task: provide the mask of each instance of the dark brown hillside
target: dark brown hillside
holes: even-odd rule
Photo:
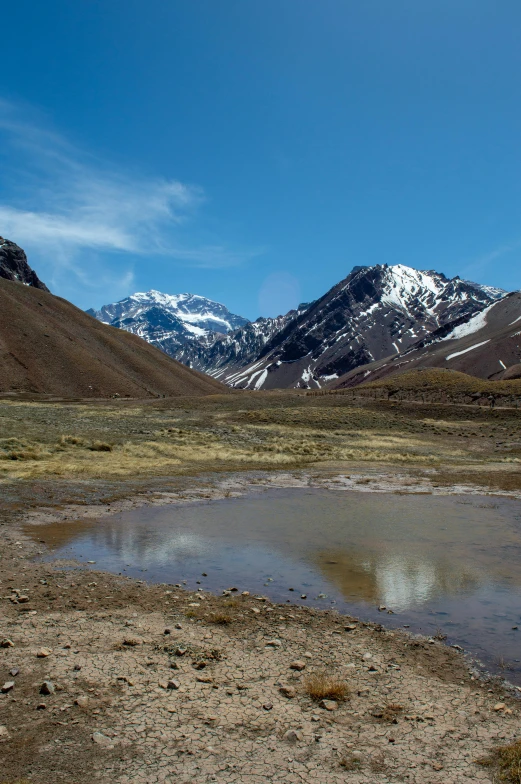
[[[26,392],[64,397],[108,397],[116,395],[138,398],[165,396],[205,395],[226,392],[227,388],[213,379],[192,370],[172,359],[137,336],[101,323],[65,300],[42,290],[0,278],[0,394]]]

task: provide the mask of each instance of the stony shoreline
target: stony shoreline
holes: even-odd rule
[[[136,504],[186,502],[243,492],[247,486],[339,486],[338,474],[300,472],[292,474],[259,474],[192,480],[174,488],[160,488],[106,503],[61,504],[27,511],[16,503],[3,515],[2,540],[0,685],[14,683],[1,695],[0,748],[8,784],[23,778],[36,784],[110,782],[120,784],[148,783],[260,782],[459,782],[491,781],[491,772],[474,762],[496,746],[519,738],[519,700],[497,680],[486,682],[477,679],[460,653],[438,641],[433,642],[325,610],[281,605],[236,591],[222,597],[174,586],[154,585],[69,564],[34,561],[40,547],[22,533],[22,523],[107,515]],[[360,490],[407,492],[447,492],[447,488],[424,487],[425,481],[397,471],[352,471],[349,480]],[[310,698],[306,679],[312,674],[331,674],[347,685],[348,697],[332,706]]]

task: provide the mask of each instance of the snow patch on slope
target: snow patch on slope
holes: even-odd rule
[[[460,356],[476,349],[490,342],[490,339],[488,339],[461,351],[452,353],[446,357],[446,362],[456,357]]]

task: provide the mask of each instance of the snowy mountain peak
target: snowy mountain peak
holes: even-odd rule
[[[189,293],[177,294],[168,294],[155,290],[144,292],[138,292],[116,303],[105,305],[98,311],[90,309],[88,313],[103,322],[126,330],[136,334],[170,354],[174,354],[185,342],[192,340],[204,341],[216,333],[227,333],[249,323],[247,319],[233,314],[223,305],[207,298]]]
[[[146,292],[138,292],[116,303],[105,305],[99,311],[89,310],[89,314],[106,323],[114,325],[116,321],[124,324],[126,329],[133,331],[132,322],[138,320],[143,326],[147,319],[146,314],[151,312],[152,321],[157,321],[158,309],[164,314],[175,318],[186,327],[195,327],[199,330],[207,331],[228,332],[246,324],[248,320],[240,316],[233,314],[223,305],[207,298],[189,293],[177,294],[167,294],[153,289]]]

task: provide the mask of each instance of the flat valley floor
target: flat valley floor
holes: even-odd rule
[[[252,593],[233,592],[221,597],[175,585],[152,585],[68,562],[41,561],[47,546],[27,533],[27,524],[102,517],[139,505],[225,496],[241,475],[258,482],[311,478],[326,484],[339,475],[356,475],[359,486],[401,493],[440,491],[498,493],[521,499],[521,414],[518,410],[345,400],[340,396],[312,397],[298,392],[233,394],[193,400],[66,402],[11,399],[0,401],[1,562],[0,589],[0,751],[2,784],[180,783],[343,782],[470,782],[499,780],[501,756],[494,752],[521,737],[519,692],[496,677],[481,681],[470,670],[464,655],[437,639],[430,640],[326,611],[273,603]]]

